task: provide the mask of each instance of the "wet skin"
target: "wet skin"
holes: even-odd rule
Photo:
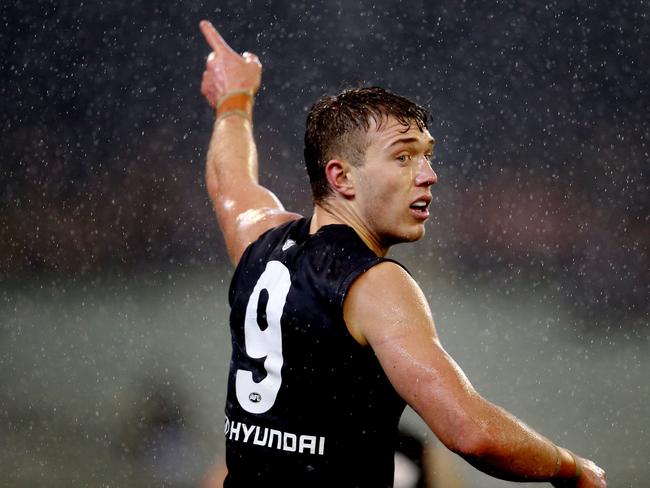
[[[344,223],[353,227],[366,244],[378,255],[386,255],[390,247],[397,243],[414,241],[423,237],[425,232],[424,224],[429,216],[429,205],[431,201],[430,187],[437,182],[437,176],[430,164],[434,142],[428,130],[420,130],[414,122],[408,127],[392,117],[386,117],[379,124],[371,118],[369,130],[364,135],[367,144],[364,160],[361,164],[354,165],[345,160],[331,160],[326,170],[330,184],[335,190],[335,197],[323,202],[315,210],[315,220],[312,224],[314,228],[329,223]]]

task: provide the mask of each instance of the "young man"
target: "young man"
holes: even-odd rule
[[[482,398],[440,344],[425,296],[406,270],[385,256],[393,244],[422,239],[431,200],[430,188],[438,179],[429,162],[434,142],[427,128],[427,112],[408,100],[378,88],[360,88],[319,100],[309,113],[305,138],[305,157],[313,193],[314,210],[310,219],[285,211],[276,196],[258,184],[257,159],[252,129],[253,99],[261,82],[261,66],[254,54],[236,54],[206,20],[200,27],[211,48],[202,80],[202,92],[217,114],[207,158],[206,183],[235,271],[230,289],[232,353],[226,410],[227,487],[282,486],[327,487],[391,487],[399,418],[408,403],[446,446],[477,467],[494,476],[517,481],[551,481],[555,486],[606,487],[604,472],[592,462],[552,443],[506,411]]]

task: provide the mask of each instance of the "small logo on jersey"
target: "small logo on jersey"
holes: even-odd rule
[[[253,392],[249,394],[249,400],[254,403],[258,403],[260,402],[262,397],[261,396],[259,393]]]
[[[291,239],[287,239],[284,243],[282,247],[282,251],[285,251],[296,244],[296,242],[295,241]]]

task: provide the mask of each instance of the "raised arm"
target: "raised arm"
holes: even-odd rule
[[[274,194],[258,184],[258,161],[252,126],[253,101],[261,82],[261,65],[257,57],[250,53],[237,54],[223,39],[210,22],[203,20],[199,26],[212,51],[207,59],[200,90],[217,114],[208,150],[206,166],[206,184],[232,263],[236,265],[246,247],[265,231],[289,220],[300,218],[298,214],[287,212]]]
[[[394,388],[423,419],[443,444],[479,469],[493,476],[514,481],[549,481],[558,487],[606,487],[604,472],[590,461],[573,456],[569,451],[557,446],[512,415],[480,396],[459,367],[440,344],[426,299],[416,282],[401,268],[393,263],[382,263],[370,269],[352,285],[344,305],[345,320],[351,333],[359,343],[371,345]]]

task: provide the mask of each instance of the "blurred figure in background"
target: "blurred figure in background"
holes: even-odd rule
[[[187,397],[176,382],[162,381],[148,377],[143,379],[136,396],[139,400],[135,404],[129,420],[121,437],[120,448],[123,454],[129,457],[142,472],[147,473],[167,486],[179,488],[192,486],[198,475],[191,435],[188,431]]]
[[[432,197],[429,189],[438,179],[431,166],[434,141],[427,128],[428,112],[407,99],[380,88],[358,88],[316,101],[308,116],[305,138],[305,158],[312,188],[314,211],[310,219],[286,211],[274,194],[258,184],[257,157],[252,128],[253,101],[261,82],[261,65],[255,55],[235,53],[206,20],[200,26],[211,48],[202,82],[202,92],[217,116],[207,157],[206,182],[235,271],[230,290],[232,350],[225,423],[227,472],[224,485],[228,488],[261,486],[360,487],[394,486],[394,455],[398,448],[398,423],[406,404],[412,406],[446,447],[489,475],[515,481],[551,481],[555,486],[606,487],[604,471],[591,462],[559,447],[504,410],[482,398],[440,344],[428,305],[420,288],[401,265],[385,257],[392,245],[422,239]]]

